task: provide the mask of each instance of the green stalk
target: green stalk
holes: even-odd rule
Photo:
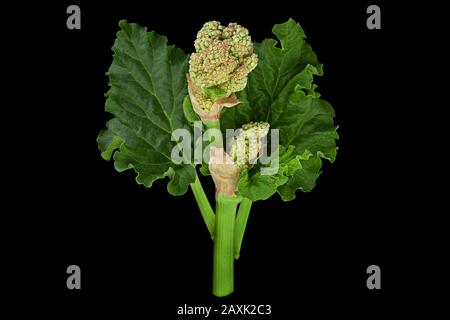
[[[203,120],[203,124],[205,125],[206,129],[206,130],[215,129],[217,130],[213,130],[209,131],[208,139],[211,144],[210,145],[218,148],[222,148],[223,146],[223,139],[222,134],[220,130],[220,121],[218,120]]]
[[[202,120],[203,123],[207,129],[219,129],[220,131],[220,121],[218,120]]]
[[[214,248],[213,273],[213,294],[219,297],[223,297],[232,293],[234,289],[234,231],[236,211],[239,201],[239,197],[226,195],[221,193],[216,193],[216,222]]]
[[[195,182],[190,184],[191,189],[193,193],[199,208],[205,223],[207,227],[212,239],[214,239],[215,220],[215,216],[212,208],[207,198],[198,176],[196,174]]]
[[[240,256],[240,252],[243,239],[248,219],[252,203],[251,199],[246,198],[242,198],[242,199],[239,205],[239,209],[237,214],[235,227],[234,246],[234,251],[235,259],[238,259]]]

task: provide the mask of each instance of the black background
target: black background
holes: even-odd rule
[[[428,172],[421,169],[421,158],[414,155],[421,147],[420,135],[410,134],[416,126],[409,113],[417,106],[405,102],[415,91],[405,84],[413,78],[420,55],[412,54],[423,31],[418,27],[412,31],[403,21],[410,15],[405,6],[398,8],[376,0],[382,11],[382,30],[368,30],[366,8],[373,2],[345,3],[298,1],[293,2],[277,1],[272,4],[235,2],[202,4],[196,1],[177,4],[168,1],[156,4],[152,2],[92,3],[85,1],[66,2],[28,7],[34,17],[27,32],[17,32],[16,42],[28,42],[26,53],[33,58],[28,64],[27,79],[36,88],[17,93],[16,100],[35,99],[23,119],[31,133],[19,140],[27,155],[9,190],[25,192],[26,198],[15,202],[10,226],[16,230],[7,242],[13,256],[4,263],[16,272],[10,278],[14,284],[13,298],[26,296],[40,302],[36,305],[63,320],[70,315],[116,315],[123,312],[127,319],[136,319],[138,314],[157,319],[183,319],[176,316],[177,307],[182,305],[271,304],[273,315],[259,318],[289,319],[312,312],[314,318],[345,316],[360,319],[410,311],[421,307],[423,294],[429,292],[441,273],[430,246],[426,246],[428,226],[419,216],[432,208],[421,206],[416,177]],[[240,258],[235,265],[236,291],[232,296],[220,300],[211,295],[212,261],[212,243],[190,192],[180,198],[166,193],[166,180],[157,181],[151,189],[136,185],[133,172],[117,173],[112,164],[101,159],[95,139],[110,116],[104,112],[104,94],[108,88],[105,74],[112,60],[111,48],[121,19],[138,23],[168,37],[170,43],[191,53],[195,35],[205,21],[237,22],[249,29],[254,42],[272,36],[271,29],[274,24],[286,21],[290,16],[299,22],[307,34],[309,42],[323,64],[325,75],[317,80],[322,97],[334,106],[340,135],[338,157],[334,164],[325,163],[318,185],[310,194],[297,193],[296,200],[285,203],[277,196],[253,206]],[[82,272],[82,290],[66,289],[66,267],[72,264],[80,265]],[[81,30],[67,30],[66,9],[71,3],[81,6]],[[382,290],[368,290],[366,268],[372,264],[380,265]],[[210,179],[202,179],[209,195],[213,195]]]

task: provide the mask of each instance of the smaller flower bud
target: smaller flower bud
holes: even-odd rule
[[[263,138],[268,134],[270,126],[267,122],[251,122],[250,123],[243,125],[239,132],[237,136],[233,137],[231,148],[231,157],[236,164],[241,168],[250,166],[254,164],[258,158],[264,145],[263,142]]]

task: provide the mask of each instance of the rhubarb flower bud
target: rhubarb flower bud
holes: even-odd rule
[[[237,136],[233,137],[231,148],[231,157],[236,164],[241,168],[250,166],[254,164],[258,158],[264,146],[263,138],[268,134],[270,125],[265,122],[250,122],[250,123],[243,125],[239,131]]]
[[[222,26],[216,21],[206,22],[198,34],[194,44],[196,51],[191,55],[189,63],[189,72],[188,81],[191,80],[189,93],[192,100],[196,100],[197,106],[203,113],[212,115],[212,118],[218,118],[222,108],[214,108],[218,101],[224,98],[233,97],[234,105],[240,102],[233,96],[233,94],[244,89],[247,83],[247,76],[256,66],[258,61],[257,56],[253,51],[253,45],[247,29],[235,23],[231,23],[226,27]]]

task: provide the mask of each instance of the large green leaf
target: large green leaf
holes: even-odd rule
[[[303,161],[297,172],[284,181],[276,180],[280,184],[277,189],[284,200],[292,200],[295,196],[295,190],[310,191],[315,184],[315,180],[320,175],[321,157],[334,162],[336,155],[336,140],[338,136],[334,122],[334,110],[328,102],[320,98],[320,94],[315,90],[317,86],[313,82],[313,76],[323,74],[322,66],[311,48],[305,41],[305,33],[298,23],[290,18],[286,23],[275,25],[272,32],[279,38],[281,46],[277,46],[277,41],[273,39],[266,39],[261,43],[255,43],[254,48],[259,58],[258,66],[249,76],[247,88],[238,94],[241,104],[224,112],[221,116],[222,129],[237,128],[251,121],[264,121],[269,122],[272,129],[279,129],[280,144],[284,146],[294,146],[296,154],[301,155],[306,151],[311,152],[312,156]],[[241,179],[252,181],[254,185],[271,184],[267,177],[254,176],[249,172],[250,176],[242,175]]]
[[[155,180],[165,177],[169,177],[168,190],[171,194],[178,195],[185,193],[189,184],[195,180],[195,170],[193,166],[187,164],[175,165],[171,159],[171,152],[175,144],[170,137],[175,129],[182,128],[191,129],[183,114],[183,100],[187,93],[185,76],[187,72],[187,55],[181,50],[167,44],[167,39],[136,24],[129,24],[125,21],[121,21],[119,25],[121,29],[117,34],[117,38],[113,47],[114,54],[112,64],[108,72],[110,83],[110,89],[107,94],[106,111],[116,116],[107,123],[107,129],[101,132],[98,138],[98,144],[104,158],[108,160],[113,157],[116,170],[121,171],[133,168],[137,174],[136,181],[150,188]]]

